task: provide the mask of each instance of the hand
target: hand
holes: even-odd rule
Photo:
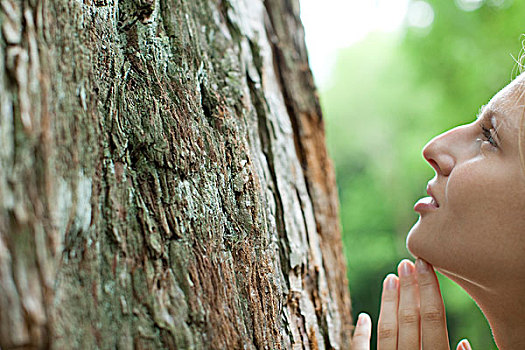
[[[418,258],[415,265],[408,260],[403,260],[398,267],[399,278],[394,274],[389,275],[384,279],[380,314],[378,324],[378,350],[401,350],[438,349],[449,350],[448,332],[446,326],[445,311],[437,277],[431,265]],[[372,325],[370,317],[363,313],[359,315],[352,342],[352,350],[369,350]],[[456,350],[471,350],[469,342],[465,339],[458,343]]]

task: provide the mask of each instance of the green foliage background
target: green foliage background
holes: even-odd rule
[[[417,214],[412,209],[415,202],[425,194],[426,184],[435,174],[424,161],[420,150],[432,137],[452,127],[473,121],[480,107],[517,74],[517,65],[513,57],[518,58],[521,50],[525,8],[525,1],[485,1],[479,9],[468,12],[461,10],[454,1],[428,0],[435,14],[433,25],[425,29],[406,27],[401,34],[374,34],[358,44],[341,51],[330,83],[319,92],[326,119],[328,148],[335,163],[340,197],[344,247],[347,261],[354,316],[366,310],[377,323],[382,280],[389,272],[395,272],[397,264],[402,258],[411,258],[405,247],[406,234],[417,219]],[[460,339],[468,338],[476,349],[496,349],[487,322],[473,301],[455,284],[440,276],[447,314],[452,349]]]

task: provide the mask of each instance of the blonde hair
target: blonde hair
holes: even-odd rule
[[[518,148],[522,172],[525,177],[525,142],[525,103],[521,103],[521,111],[522,111],[519,122],[518,139]],[[522,85],[522,90],[518,98],[518,103],[522,100],[525,95],[525,84]]]
[[[525,124],[525,104],[522,104],[522,113],[520,117],[519,126],[518,143],[519,153],[522,171],[525,176]],[[512,79],[514,79],[518,76],[525,72],[525,34],[522,34],[521,48],[517,59],[513,57],[516,64],[512,71]],[[520,96],[521,98],[525,93],[525,88]],[[520,98],[517,99],[520,100]]]

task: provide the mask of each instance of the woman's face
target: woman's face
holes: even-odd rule
[[[420,217],[409,233],[406,246],[414,256],[423,258],[445,273],[486,287],[522,276],[525,270],[525,176],[522,171],[518,144],[521,118],[525,107],[525,72],[495,95],[474,122],[454,128],[432,139],[423,149],[423,156],[435,170],[436,175],[429,183],[429,191],[438,205],[429,204],[430,198],[421,200],[414,209],[420,213]]]

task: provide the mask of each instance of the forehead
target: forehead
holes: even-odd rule
[[[498,92],[490,101],[487,106],[491,109],[496,110],[502,112],[510,112],[515,109],[519,109],[522,110],[525,105],[525,72],[521,74],[510,83]]]
[[[510,131],[515,130],[519,130],[519,125],[521,121],[525,106],[525,71],[501,90],[490,100],[485,109],[489,113],[494,114],[499,118],[498,123]]]

